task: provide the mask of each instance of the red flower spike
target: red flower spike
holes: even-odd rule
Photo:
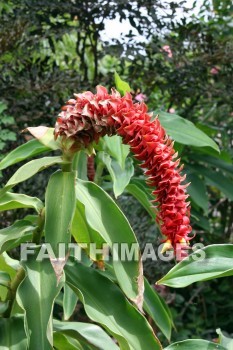
[[[156,221],[160,224],[161,231],[166,237],[167,246],[172,245],[175,251],[177,245],[183,249],[188,248],[188,243],[191,238],[187,236],[191,232],[190,219],[190,209],[189,204],[186,200],[188,197],[186,190],[187,185],[182,183],[186,177],[179,175],[183,167],[179,165],[180,160],[176,159],[177,154],[173,148],[173,142],[166,134],[158,118],[151,120],[151,114],[147,113],[147,106],[143,103],[134,103],[129,92],[123,97],[114,89],[110,95],[103,86],[98,86],[96,95],[88,91],[81,94],[75,94],[75,99],[70,99],[64,107],[58,117],[55,127],[55,139],[59,136],[65,141],[67,138],[72,139],[75,143],[75,150],[84,148],[94,141],[98,142],[99,138],[105,135],[112,135],[117,134],[122,136],[124,143],[129,145],[136,158],[142,162],[141,167],[145,169],[145,173],[148,177],[148,185],[157,189],[152,192],[156,199],[152,202],[156,202],[158,213]]]

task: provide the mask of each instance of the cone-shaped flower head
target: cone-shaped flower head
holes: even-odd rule
[[[152,120],[152,115],[147,112],[147,106],[143,103],[133,103],[132,96],[128,93],[122,97],[117,91],[113,90],[111,94],[102,86],[98,86],[96,95],[88,91],[81,94],[75,94],[75,99],[69,100],[63,110],[59,115],[55,127],[55,137],[59,136],[63,139],[68,139],[73,140],[76,149],[87,147],[94,141],[98,142],[99,138],[105,135],[110,135],[117,134],[122,136],[124,143],[129,145],[136,158],[142,162],[141,166],[148,177],[147,184],[155,189],[152,192],[155,197],[154,201],[158,211],[157,220],[160,226],[162,234],[166,237],[166,242],[172,245],[176,250],[176,244],[182,243],[184,246],[191,238],[187,235],[191,232],[190,219],[190,211],[189,202],[186,201],[188,197],[186,190],[187,185],[182,184],[186,176],[181,176],[182,167],[179,166],[179,160],[173,148],[173,143],[166,134],[158,119]]]

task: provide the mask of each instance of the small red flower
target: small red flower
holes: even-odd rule
[[[63,110],[59,115],[55,127],[55,137],[69,138],[73,140],[76,145],[75,149],[86,147],[93,141],[98,142],[99,138],[105,135],[110,135],[117,134],[122,136],[124,143],[130,145],[131,151],[135,154],[135,158],[142,162],[141,166],[148,177],[147,184],[155,189],[152,192],[155,197],[155,207],[159,210],[156,221],[159,223],[162,233],[166,238],[167,245],[172,245],[176,251],[176,245],[182,243],[183,247],[187,246],[187,242],[191,239],[188,235],[191,231],[190,220],[190,207],[187,201],[188,196],[186,190],[187,185],[182,184],[186,176],[181,175],[182,166],[179,166],[180,161],[175,153],[172,140],[167,136],[157,117],[153,120],[151,119],[152,115],[147,112],[147,106],[143,103],[133,103],[132,96],[128,93],[122,97],[114,89],[110,95],[103,86],[98,86],[96,95],[90,92],[85,92],[81,94],[75,94],[75,99],[69,100]]]

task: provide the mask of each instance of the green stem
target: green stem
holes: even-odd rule
[[[95,176],[94,181],[96,184],[100,184],[102,174],[105,167],[105,165],[101,162],[99,162],[97,166]]]
[[[15,300],[18,287],[25,277],[25,271],[23,267],[19,267],[21,268],[17,271],[15,278],[10,283],[6,299],[9,303],[8,307],[3,316],[7,318],[9,318],[10,317],[13,306]],[[44,208],[43,208],[38,218],[38,224],[36,228],[34,229],[32,237],[32,242],[38,245],[40,243],[41,237],[44,227],[45,216],[45,212]]]

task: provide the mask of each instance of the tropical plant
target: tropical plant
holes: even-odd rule
[[[195,282],[220,277],[233,275],[232,262],[233,245],[212,245],[187,255],[190,228],[189,219],[190,213],[186,190],[172,143],[160,123],[167,123],[167,116],[152,120],[144,103],[134,103],[129,92],[129,86],[116,75],[116,89],[110,95],[104,87],[98,87],[96,95],[90,92],[75,95],[75,99],[69,100],[59,115],[54,129],[42,126],[27,129],[35,138],[20,146],[7,155],[0,163],[0,170],[38,156],[44,153],[58,151],[59,155],[33,159],[19,168],[0,191],[0,211],[30,208],[35,211],[0,231],[0,266],[1,320],[0,346],[4,348],[29,349],[122,349],[127,350],[162,349],[162,345],[155,333],[156,328],[170,341],[173,325],[172,316],[167,305],[143,276],[142,259],[136,237],[127,219],[111,197],[96,183],[101,183],[104,167],[108,169],[113,185],[115,196],[120,195],[125,189],[134,195],[157,221],[162,232],[166,238],[161,255],[172,248],[181,261],[157,283],[179,288],[187,286]],[[12,192],[15,186],[55,163],[62,168],[50,176],[45,195],[45,204],[38,198]],[[170,345],[166,349],[213,349],[230,349],[231,342],[218,330],[220,344],[198,339],[188,340]],[[133,160],[128,156],[129,150],[129,145],[137,160],[143,161],[143,168],[147,168],[145,173],[149,178],[149,185],[157,188],[153,192],[153,199],[157,206],[156,212],[150,205],[151,196],[140,181],[133,180]],[[188,124],[189,128],[186,137],[191,145],[195,138],[199,138],[199,147],[207,147],[218,150],[217,145],[206,135],[192,124]],[[70,321],[78,300],[83,304],[87,316],[93,323]],[[20,246],[21,250],[19,260],[11,258],[11,251]],[[171,130],[181,123],[180,118],[171,118]],[[97,152],[95,175],[92,154]],[[119,245],[124,247],[125,259],[119,253]],[[56,306],[62,307],[62,316],[56,312]],[[103,247],[111,252],[110,256]]]

